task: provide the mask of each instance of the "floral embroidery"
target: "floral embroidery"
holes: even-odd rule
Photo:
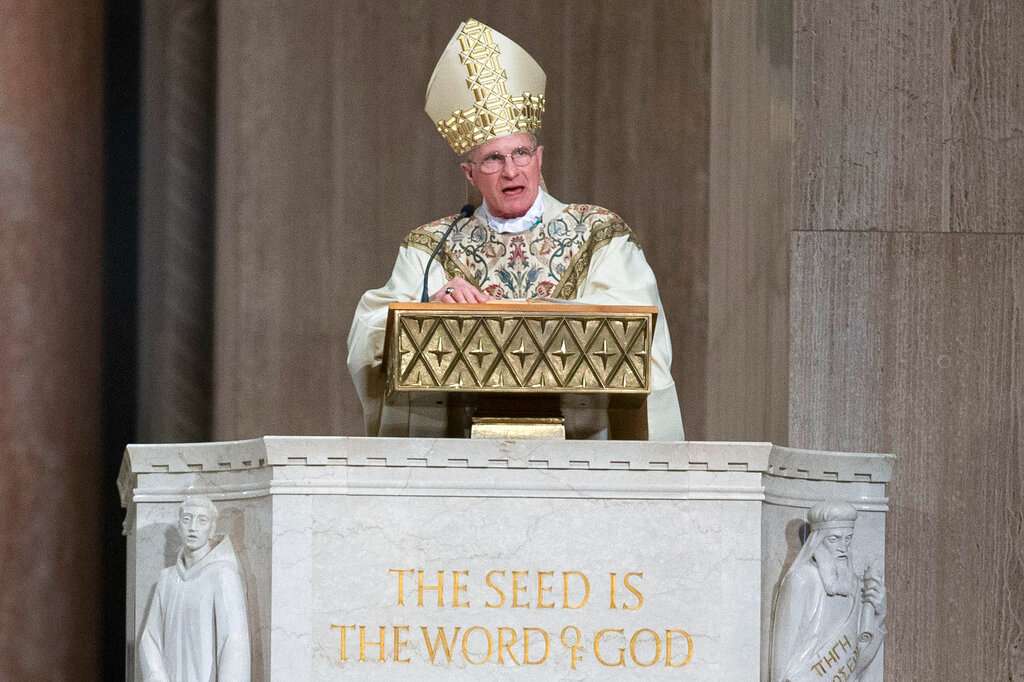
[[[497,233],[475,218],[453,230],[439,259],[449,277],[460,276],[496,299],[548,297],[574,299],[586,277],[593,255],[616,237],[625,235],[640,248],[630,229],[619,216],[601,207],[584,204],[573,204],[549,222],[518,233],[510,234]],[[402,245],[418,248],[428,253],[432,252],[454,217],[449,216],[420,227],[409,234]]]
[[[525,244],[524,237],[520,234],[516,234],[511,241],[511,253],[508,262],[509,267],[515,267],[520,266],[526,263]]]
[[[498,284],[490,284],[483,288],[484,293],[486,293],[496,299],[503,299],[507,298],[505,290]]]

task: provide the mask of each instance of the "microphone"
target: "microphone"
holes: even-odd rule
[[[475,207],[471,204],[467,204],[462,207],[459,213],[445,231],[429,258],[427,262],[423,278],[422,292],[420,302],[425,303],[429,301],[428,286],[428,279],[430,266],[443,247],[449,235],[459,221],[471,217],[475,211]]]

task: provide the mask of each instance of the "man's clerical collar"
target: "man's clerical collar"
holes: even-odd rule
[[[543,221],[544,203],[543,198],[544,194],[543,190],[538,190],[537,196],[533,204],[523,216],[508,219],[493,216],[488,209],[485,200],[481,205],[481,214],[491,228],[498,233],[518,233],[532,228]]]

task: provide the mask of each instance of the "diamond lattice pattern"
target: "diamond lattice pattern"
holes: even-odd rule
[[[500,61],[500,50],[495,42],[490,28],[474,20],[468,20],[459,36],[460,50],[460,58],[467,70],[467,86],[473,94],[478,116],[488,117],[487,124],[492,125],[497,129],[510,130],[514,123],[508,118],[512,110],[509,108],[510,98],[507,87],[507,74]]]
[[[642,317],[606,318],[563,318],[554,320],[545,318],[486,316],[459,318],[418,317],[407,314],[400,318],[398,341],[399,388],[408,390],[438,388],[466,390],[533,391],[594,391],[598,390],[641,391],[647,385],[649,333],[648,320]]]

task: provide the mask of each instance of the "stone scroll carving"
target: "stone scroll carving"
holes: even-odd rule
[[[886,595],[883,580],[869,567],[859,576],[853,567],[851,550],[857,511],[847,503],[826,501],[813,506],[807,516],[811,532],[795,560],[782,579],[774,609],[771,651],[771,682],[801,682],[820,681],[850,682],[859,680],[876,656],[885,636]]]
[[[251,661],[245,592],[238,561],[229,537],[215,535],[218,512],[213,502],[206,497],[186,497],[179,508],[178,530],[184,543],[173,566],[164,569],[160,575],[139,644],[139,655],[143,681],[150,682],[249,682]]]

